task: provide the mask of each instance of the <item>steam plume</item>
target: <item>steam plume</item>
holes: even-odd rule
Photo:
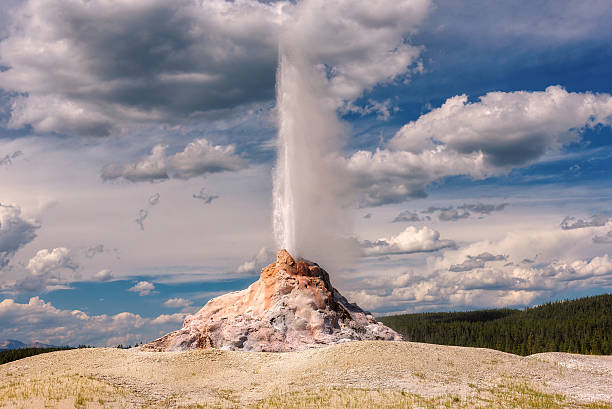
[[[339,263],[338,256],[345,256],[352,245],[346,238],[350,235],[351,226],[348,207],[354,203],[355,189],[341,153],[346,132],[337,115],[338,109],[360,97],[366,89],[404,74],[420,53],[420,49],[404,42],[404,38],[426,15],[430,4],[430,0],[376,0],[374,8],[371,0],[304,0],[287,9],[289,14],[284,18],[279,38],[279,65],[277,73],[277,103],[279,123],[278,157],[274,180],[274,230],[278,246],[289,250],[294,256],[315,259],[323,264],[333,260]]]
[[[281,43],[277,87],[277,101],[279,112],[279,152],[274,184],[274,225],[277,244],[297,257],[326,258],[320,244],[332,242],[347,229],[350,224],[348,217],[342,213],[338,198],[338,182],[340,169],[334,165],[342,133],[342,126],[337,118],[334,104],[325,93],[324,84],[307,55],[298,49],[290,49]]]

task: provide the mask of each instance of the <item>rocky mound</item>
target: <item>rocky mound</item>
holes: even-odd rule
[[[229,293],[212,299],[197,313],[186,318],[182,328],[141,347],[145,351],[169,351],[202,348],[279,352],[299,350],[353,340],[403,340],[399,334],[375,320],[371,314],[348,302],[331,284],[328,273],[316,264],[303,260],[296,260],[285,250],[279,250],[277,261],[264,268],[259,279],[245,290]]]

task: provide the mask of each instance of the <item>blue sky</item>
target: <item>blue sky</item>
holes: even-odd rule
[[[128,0],[117,0],[112,7],[99,0],[11,0],[0,13],[0,298],[0,337],[51,343],[110,345],[148,340],[180,326],[185,314],[194,312],[213,296],[247,287],[272,260],[277,249],[272,223],[272,196],[279,116],[285,111],[274,101],[279,42],[307,52],[310,64],[327,69],[321,98],[332,98],[342,129],[341,146],[331,153],[340,171],[333,178],[346,190],[340,201],[347,221],[338,237],[346,247],[308,248],[303,256],[320,261],[344,296],[379,315],[402,312],[529,306],[555,299],[610,292],[612,285],[612,75],[612,6],[606,1],[489,2],[485,1],[381,0],[376,8],[366,1],[322,3],[318,0],[292,2],[147,0],[131,6]],[[329,24],[317,28],[304,11]],[[323,187],[332,182],[313,176],[308,178]],[[334,88],[341,79],[346,88]]]

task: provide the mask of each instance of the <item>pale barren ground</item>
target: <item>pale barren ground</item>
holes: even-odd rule
[[[479,407],[550,408],[573,407],[612,408],[612,356],[587,356],[557,353],[549,353],[523,357],[486,349],[455,347],[407,342],[350,342],[307,351],[287,353],[262,353],[203,350],[158,353],[115,349],[82,349],[44,354],[0,366],[0,408],[205,408],[209,407],[306,408],[350,407],[355,408],[464,408]]]

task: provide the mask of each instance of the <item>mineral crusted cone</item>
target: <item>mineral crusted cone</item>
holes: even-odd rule
[[[226,294],[212,299],[197,313],[186,318],[182,328],[143,346],[143,350],[158,351],[169,351],[202,348],[217,348],[229,350],[242,350],[279,352],[299,350],[352,340],[403,340],[399,334],[375,320],[371,314],[350,303],[332,286],[327,272],[314,263],[303,260],[296,260],[285,250],[279,250],[276,262],[264,268],[259,279],[246,289]]]

